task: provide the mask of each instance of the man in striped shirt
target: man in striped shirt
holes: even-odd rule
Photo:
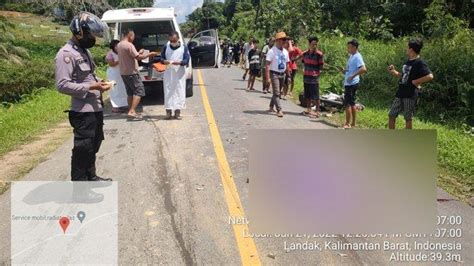
[[[309,49],[305,52],[304,51],[302,59],[304,66],[304,95],[306,102],[307,109],[304,113],[312,118],[319,117],[320,100],[319,85],[319,78],[324,65],[323,53],[318,49],[318,41],[319,43],[317,36],[308,38],[309,45]],[[311,108],[313,100],[316,105],[316,112],[313,112]]]

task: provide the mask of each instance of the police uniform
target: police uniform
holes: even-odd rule
[[[71,170],[71,177],[72,181],[92,181],[97,178],[95,171],[96,154],[99,150],[101,143],[104,139],[103,126],[103,104],[101,92],[98,90],[90,90],[90,86],[99,80],[94,73],[95,66],[90,53],[87,49],[82,48],[71,38],[66,45],[59,50],[55,59],[56,68],[55,73],[56,84],[59,92],[71,96],[71,109],[68,111],[70,123],[74,130],[74,147],[72,151]]]

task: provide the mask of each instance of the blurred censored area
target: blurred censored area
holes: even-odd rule
[[[249,225],[251,233],[262,234],[345,234],[431,233],[435,229],[436,219],[436,179],[437,175],[436,154],[436,130],[403,130],[397,131],[377,130],[254,130],[249,133],[249,170],[250,188]]]

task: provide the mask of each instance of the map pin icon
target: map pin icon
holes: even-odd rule
[[[80,211],[77,213],[77,217],[81,223],[82,223],[85,218],[86,214],[84,213],[86,212]]]
[[[62,227],[64,234],[70,222],[69,218],[67,217],[61,217],[59,221],[59,223],[61,227],[61,229]]]

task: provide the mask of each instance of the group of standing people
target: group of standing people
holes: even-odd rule
[[[141,120],[142,116],[137,113],[136,108],[140,102],[141,98],[145,96],[145,90],[144,85],[139,74],[139,68],[138,61],[148,58],[153,58],[159,54],[156,52],[147,52],[143,49],[138,51],[133,43],[135,39],[135,34],[132,29],[128,29],[123,34],[122,41],[114,40],[110,43],[110,50],[106,56],[106,60],[109,65],[107,72],[107,78],[117,82],[111,91],[110,96],[111,103],[113,108],[111,112],[128,112],[128,116],[135,120]],[[175,119],[181,120],[181,110],[185,108],[185,68],[189,63],[189,52],[187,47],[181,43],[177,32],[171,32],[169,35],[169,42],[162,48],[159,62],[167,66],[163,77],[166,115],[166,119],[176,118]]]
[[[96,155],[104,138],[103,125],[103,110],[104,104],[102,94],[112,88],[111,101],[116,111],[125,109],[131,119],[142,119],[136,109],[145,93],[144,85],[139,74],[138,61],[147,58],[154,58],[158,52],[137,51],[133,43],[135,36],[133,30],[126,30],[121,41],[113,41],[110,46],[111,50],[106,57],[109,64],[108,77],[116,82],[115,85],[101,79],[95,73],[96,66],[88,49],[96,45],[96,39],[104,36],[109,28],[98,17],[90,13],[84,12],[72,19],[70,26],[72,37],[59,51],[55,59],[55,78],[58,91],[71,97],[71,107],[68,111],[70,123],[74,130],[74,143],[71,160],[71,181],[111,181],[111,179],[99,177],[96,173]],[[260,51],[258,40],[251,39],[247,44],[242,46],[246,68],[243,78],[250,74],[248,89],[252,91],[256,77],[263,74],[263,92],[267,94],[272,86],[272,96],[268,111],[274,113],[279,117],[284,117],[279,98],[293,88],[293,83],[298,67],[297,61],[301,60],[304,66],[303,78],[304,94],[308,108],[304,113],[311,117],[319,117],[319,81],[324,65],[323,52],[318,49],[319,40],[315,37],[308,38],[308,49],[302,52],[284,32],[278,32]],[[421,85],[433,79],[433,74],[420,55],[424,43],[418,39],[413,39],[408,42],[406,53],[408,59],[399,73],[393,65],[388,66],[388,72],[399,79],[398,89],[389,112],[389,128],[394,129],[397,116],[403,112],[407,129],[411,129],[416,102]],[[168,42],[161,50],[160,63],[167,66],[164,75],[164,83],[166,118],[181,119],[180,113],[185,106],[185,68],[189,63],[190,56],[186,46],[180,41],[178,32],[170,32]],[[359,50],[359,43],[354,39],[347,43],[347,50],[350,56],[345,67],[339,69],[344,75],[344,103],[346,114],[346,121],[344,128],[354,127],[356,123],[356,93],[361,81],[360,76],[368,71]],[[87,191],[84,197],[98,197],[93,191]],[[311,110],[312,103],[316,103],[316,113]]]
[[[269,93],[271,88],[272,96],[268,112],[275,113],[279,117],[283,117],[283,114],[280,100],[292,95],[294,87],[294,81],[298,68],[297,62],[302,59],[305,66],[304,78],[305,86],[305,95],[311,107],[311,101],[317,101],[319,104],[319,75],[322,69],[324,63],[321,51],[317,50],[317,38],[309,38],[309,44],[310,48],[304,52],[297,46],[296,41],[287,36],[285,32],[279,32],[272,38],[268,39],[264,47],[260,51],[258,40],[251,38],[249,42],[243,45],[248,48],[248,54],[243,56],[247,61],[244,67],[245,71],[242,78],[245,80],[248,72],[251,75],[248,82],[247,91],[255,90],[254,85],[256,77],[262,76],[262,90],[264,94]],[[310,109],[304,113],[312,116],[316,114]]]
[[[96,173],[96,155],[104,138],[103,124],[104,118],[103,110],[104,108],[103,93],[110,90],[110,98],[115,112],[127,112],[129,119],[138,120],[144,119],[137,111],[137,107],[145,93],[144,85],[139,74],[139,68],[138,61],[157,56],[158,52],[137,51],[134,44],[135,34],[133,30],[129,29],[123,32],[123,37],[120,41],[115,40],[110,43],[110,50],[106,57],[109,67],[107,74],[109,81],[103,80],[95,74],[96,67],[89,49],[95,45],[98,38],[102,38],[108,31],[107,25],[96,16],[87,12],[83,12],[71,20],[70,29],[73,37],[58,51],[55,60],[55,78],[58,91],[71,97],[71,106],[68,111],[69,121],[73,128],[74,138],[71,161],[71,181],[111,181],[112,179],[99,177]],[[162,48],[159,63],[167,66],[164,75],[165,108],[168,119],[181,119],[181,111],[185,106],[185,68],[189,63],[190,57],[188,49],[180,40],[178,32],[171,32],[167,44]],[[79,200],[100,200],[101,195],[90,190],[82,189],[74,192],[74,196]]]
[[[320,77],[325,65],[323,52],[319,48],[319,39],[314,36],[308,37],[308,49],[304,52],[297,46],[295,41],[288,37],[285,32],[279,32],[272,38],[268,40],[266,45],[260,50],[257,40],[251,38],[249,42],[244,45],[244,57],[246,61],[243,79],[250,73],[250,77],[248,82],[247,91],[254,90],[254,84],[256,77],[262,76],[262,87],[263,93],[269,93],[272,87],[272,95],[268,112],[275,113],[279,118],[284,116],[280,101],[293,92],[295,79],[298,69],[298,61],[301,61],[304,68],[303,73],[303,91],[306,109],[303,114],[314,119],[320,117]],[[406,52],[407,60],[403,66],[402,72],[398,72],[393,65],[388,66],[389,73],[399,79],[398,89],[389,111],[388,127],[394,130],[396,119],[402,112],[406,122],[406,128],[411,129],[417,100],[423,84],[430,81],[434,78],[431,71],[425,62],[421,59],[420,55],[424,42],[420,39],[413,39],[408,42]],[[337,68],[344,76],[344,89],[343,104],[346,118],[343,128],[348,129],[355,127],[357,114],[356,97],[361,81],[361,76],[368,72],[362,55],[359,51],[359,43],[355,38],[347,42],[347,51],[349,55],[346,66]],[[315,110],[312,109],[314,103]]]
[[[227,39],[222,42],[220,46],[222,51],[222,58],[221,63],[223,66],[227,66],[229,67],[233,64],[240,65],[243,61],[242,54],[243,56],[243,49],[244,45],[243,40],[241,40],[237,42],[232,42],[231,40]]]

